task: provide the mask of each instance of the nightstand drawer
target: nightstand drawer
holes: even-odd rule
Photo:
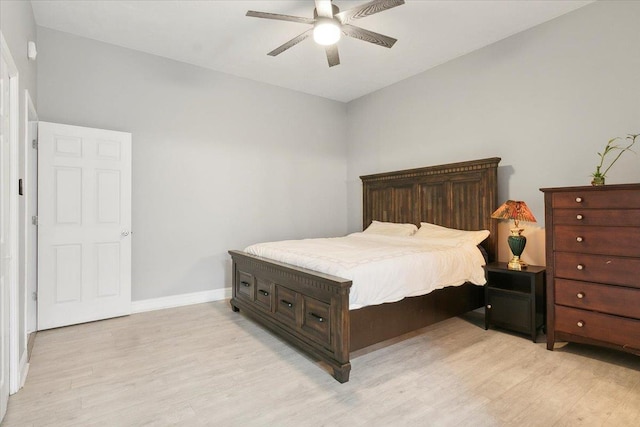
[[[557,304],[596,311],[616,315],[640,319],[640,289],[635,289],[623,287],[560,279],[555,279],[555,299]]]
[[[554,209],[553,213],[554,217],[554,223],[557,225],[582,225],[587,226],[591,225],[602,226],[631,226],[636,227],[640,226],[640,209]]]
[[[629,258],[613,256],[580,254],[580,253],[557,252],[555,255],[555,276],[561,278],[571,279],[589,282],[607,283],[640,288],[640,259],[636,258]]]
[[[554,227],[555,239],[555,250],[565,252],[576,252],[594,254],[615,255],[629,257],[640,257],[640,228],[634,227],[600,227],[559,225]]]
[[[579,209],[583,208],[590,209],[604,208],[611,209],[640,209],[640,192],[634,189],[607,189],[599,190],[590,189],[583,191],[582,190],[567,192],[552,193],[552,204],[553,208],[570,208]]]
[[[606,342],[616,344],[626,348],[640,350],[640,320],[636,320],[588,311],[560,306],[555,306],[555,312],[556,330],[562,332]]]

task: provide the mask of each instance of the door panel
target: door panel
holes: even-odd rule
[[[130,314],[131,301],[131,234],[131,135],[126,133],[41,122],[39,126],[39,201],[38,330]]]

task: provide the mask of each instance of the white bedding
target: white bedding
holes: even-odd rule
[[[389,236],[361,233],[355,233],[344,237],[295,240],[256,244],[244,249],[248,253],[352,280],[353,284],[350,293],[350,309],[362,308],[366,306],[398,301],[406,297],[426,294],[434,290],[450,286],[458,286],[468,281],[477,285],[483,285],[485,281],[483,266],[485,261],[479,249],[471,243],[463,244],[445,239],[434,239],[426,240],[410,236],[406,237]]]

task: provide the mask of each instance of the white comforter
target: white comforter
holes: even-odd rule
[[[344,237],[295,240],[264,243],[252,245],[245,249],[247,253],[352,280],[353,284],[350,293],[350,310],[367,306],[398,301],[406,297],[426,294],[434,290],[450,286],[458,286],[468,281],[481,286],[486,282],[482,266],[486,263],[479,249],[472,244],[461,244],[444,239],[433,239],[427,240],[415,237],[395,237],[363,233],[355,233]]]

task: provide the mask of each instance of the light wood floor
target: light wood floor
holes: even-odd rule
[[[553,352],[546,351],[542,336],[536,345],[523,336],[481,328],[480,314],[450,319],[411,335],[408,339],[370,351],[360,351],[352,361],[351,381],[343,385],[334,380],[324,368],[238,313],[232,313],[226,301],[152,312],[42,332],[37,335],[25,388],[11,398],[3,426],[140,426],[144,425],[227,426],[553,426],[577,425],[640,426],[640,357],[571,343]]]

